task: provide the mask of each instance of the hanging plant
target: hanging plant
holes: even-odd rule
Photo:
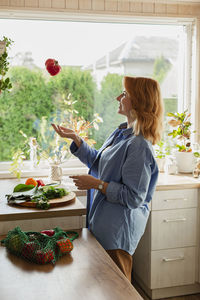
[[[0,93],[7,90],[9,91],[12,87],[9,77],[6,77],[9,67],[8,54],[8,50],[12,44],[13,42],[12,40],[4,36],[2,41],[0,41]]]

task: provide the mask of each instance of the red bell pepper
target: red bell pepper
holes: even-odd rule
[[[28,259],[33,259],[34,255],[35,252],[37,248],[37,244],[34,242],[29,242],[25,244],[22,250],[22,256],[23,256]]]
[[[36,180],[37,184],[38,182],[38,187],[41,186],[45,186],[45,185],[42,179]]]
[[[53,230],[44,230],[39,233],[41,233],[49,236],[53,236],[55,233],[55,231]]]
[[[57,75],[60,71],[61,70],[61,66],[59,65],[58,61],[57,61],[54,59],[47,59],[45,63],[46,68],[50,75],[53,76]]]

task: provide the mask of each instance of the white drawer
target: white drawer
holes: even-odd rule
[[[152,251],[151,260],[151,289],[169,287],[184,285],[191,284],[195,284],[195,247],[189,247],[187,248],[183,248],[166,250],[156,251]]]
[[[173,248],[191,246],[195,246],[196,244],[197,217],[197,208],[190,208],[186,209],[169,210],[159,211],[151,211],[151,223],[152,235],[151,242],[152,240],[151,249],[154,250]]]
[[[179,208],[197,207],[198,203],[198,189],[184,189],[182,190],[177,190],[157,191],[155,192],[152,201],[152,210],[174,209]]]

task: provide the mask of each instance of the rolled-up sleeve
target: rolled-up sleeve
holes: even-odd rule
[[[134,146],[134,144],[132,144],[127,154],[127,157],[122,168],[122,178],[121,183],[110,181],[106,191],[106,195],[107,201],[120,204],[127,207],[131,209],[135,209],[143,204],[146,198],[150,183],[151,179],[151,175],[152,171],[151,172],[152,156],[151,151],[147,148],[138,147],[138,145]]]
[[[71,153],[75,156],[79,158],[81,162],[85,164],[88,168],[90,168],[98,153],[99,152],[95,149],[90,147],[86,142],[82,140],[80,147],[77,147],[75,143],[73,142],[71,143],[70,148]]]

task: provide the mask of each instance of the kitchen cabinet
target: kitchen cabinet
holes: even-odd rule
[[[150,216],[148,221],[146,230],[140,242],[133,257],[133,280],[153,299],[157,299],[175,296],[185,295],[200,292],[200,283],[198,272],[200,271],[199,258],[199,237],[200,233],[199,228],[199,192],[200,182],[189,177],[187,182],[186,176],[182,176],[184,183],[181,183],[181,176],[169,176],[167,182],[167,177],[163,176],[163,184],[158,182],[157,189],[152,200],[150,207]]]

